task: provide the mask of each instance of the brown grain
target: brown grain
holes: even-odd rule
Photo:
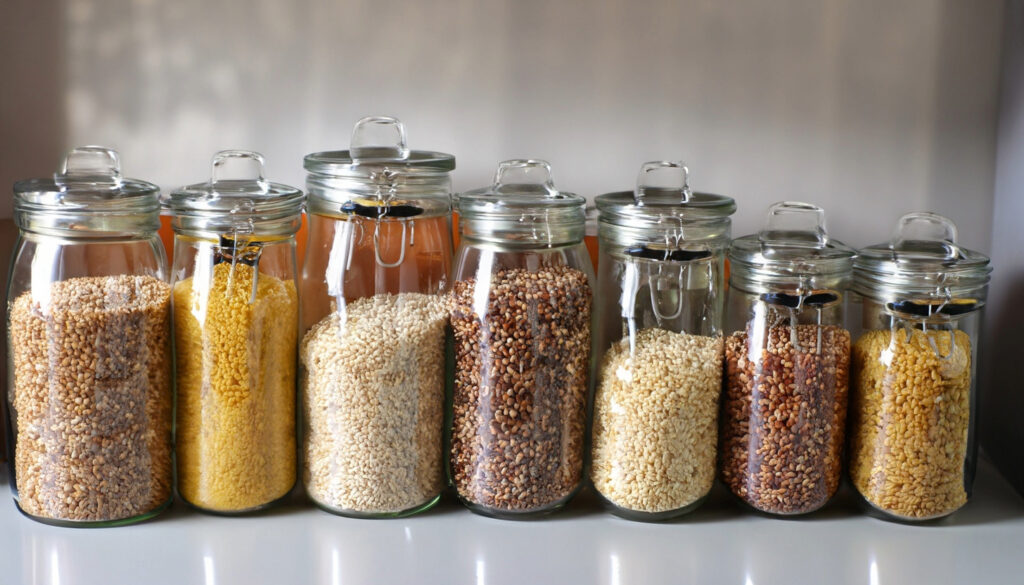
[[[58,520],[103,522],[126,519],[156,510],[171,497],[171,435],[170,288],[165,282],[149,276],[78,277],[53,283],[44,294],[22,293],[12,304],[10,323],[14,371],[13,418],[16,422],[15,461],[17,495],[20,507],[29,515]]]
[[[835,492],[839,484],[847,402],[851,335],[841,327],[806,324],[767,327],[757,332],[753,320],[746,331],[734,334],[726,340],[726,374],[722,429],[722,479],[735,495],[756,509],[775,514],[797,514],[810,512],[823,506]],[[763,337],[764,342],[753,347],[753,340]],[[794,332],[798,343],[793,343]]]
[[[539,512],[558,505],[572,494],[582,480],[590,335],[591,290],[585,273],[568,267],[544,267],[532,272],[524,269],[496,270],[489,283],[477,283],[474,278],[454,283],[452,322],[456,365],[450,465],[455,488],[464,500],[497,512]],[[477,286],[488,287],[485,306],[474,306]]]

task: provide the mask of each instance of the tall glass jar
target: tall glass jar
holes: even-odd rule
[[[9,462],[14,496],[20,510],[31,518],[48,523],[75,526],[105,526],[130,523],[153,517],[169,504],[172,497],[171,428],[172,405],[170,296],[165,252],[157,234],[159,223],[158,186],[122,177],[117,152],[100,147],[80,147],[69,152],[60,171],[52,178],[21,181],[14,185],[14,219],[19,229],[8,288],[9,380],[7,393],[13,452]]]
[[[971,494],[977,454],[974,424],[976,412],[975,377],[980,324],[991,270],[988,257],[957,245],[957,228],[948,218],[924,212],[902,216],[892,241],[862,249],[854,267],[854,298],[863,330],[853,347],[849,434],[851,482],[870,508],[887,518],[904,521],[922,521],[944,517],[964,506]]]
[[[759,233],[734,240],[730,251],[729,334],[725,342],[725,373],[721,429],[721,478],[736,497],[756,510],[775,515],[797,515],[820,509],[835,493],[840,481],[849,380],[850,336],[844,325],[845,292],[849,284],[855,250],[827,236],[823,209],[807,203],[783,202],[770,206],[765,228]]]
[[[454,157],[444,153],[408,150],[403,125],[395,118],[377,117],[360,119],[353,131],[350,150],[310,154],[304,159],[308,175],[310,238],[302,274],[303,318],[301,352],[304,425],[304,486],[315,504],[330,512],[356,517],[397,517],[422,511],[436,503],[445,484],[442,453],[446,370],[445,331],[448,321],[448,286],[452,260],[450,174],[455,165]]]
[[[172,275],[177,398],[176,441],[178,492],[183,499],[200,510],[222,514],[237,514],[261,509],[283,498],[293,487],[296,475],[295,418],[296,351],[299,308],[296,285],[295,233],[300,224],[304,197],[299,189],[264,180],[264,158],[255,152],[231,150],[214,155],[211,181],[174,190],[168,201],[175,233],[174,265]]]
[[[686,167],[681,162],[646,162],[641,168],[635,190],[599,195],[599,272],[594,351],[596,371],[596,386],[593,415],[590,477],[598,494],[613,513],[630,519],[652,521],[668,519],[695,509],[710,491],[715,477],[719,397],[721,386],[724,257],[730,240],[731,215],[737,209],[732,198],[690,191]]]
[[[583,477],[590,339],[593,268],[584,244],[585,199],[554,189],[549,163],[535,160],[511,160],[499,164],[493,186],[464,193],[458,197],[461,239],[455,262],[451,320],[455,366],[452,419],[449,430],[449,475],[459,497],[471,510],[486,515],[510,518],[550,512],[562,507],[580,487]]]

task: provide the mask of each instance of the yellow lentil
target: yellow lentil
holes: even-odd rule
[[[296,472],[295,425],[295,386],[298,301],[294,282],[259,273],[255,300],[251,303],[254,269],[248,265],[223,263],[214,266],[209,287],[194,288],[192,277],[174,284],[173,296],[178,394],[176,443],[179,493],[191,504],[212,511],[235,512],[257,508],[286,495],[294,484]]]
[[[851,394],[850,415],[851,448],[850,474],[855,487],[870,504],[886,512],[908,519],[927,519],[946,515],[966,504],[964,465],[968,447],[971,377],[971,341],[966,333],[955,330],[953,348],[949,331],[914,331],[908,335],[905,331],[876,330],[865,333],[853,347],[855,386]],[[930,343],[935,343],[939,356]]]

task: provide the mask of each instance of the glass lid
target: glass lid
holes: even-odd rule
[[[756,276],[789,275],[817,275],[849,273],[856,251],[828,235],[825,220],[824,210],[812,204],[793,201],[774,203],[769,208],[764,229],[758,233],[738,238],[733,241],[729,256],[735,267],[750,271]]]
[[[984,302],[984,293],[989,281],[991,270],[988,256],[962,247],[957,243],[958,233],[955,224],[948,218],[929,212],[914,212],[901,217],[891,240],[862,249],[854,263],[855,287],[863,294],[876,297],[927,298],[943,305],[944,311],[963,311],[968,305],[979,306]]]
[[[663,229],[666,225],[678,220],[689,221],[712,220],[727,218],[736,211],[735,201],[729,197],[692,191],[689,185],[689,171],[685,164],[677,161],[649,161],[641,166],[635,190],[602,194],[595,199],[601,215],[601,221],[622,227]]]
[[[462,234],[467,237],[495,241],[513,241],[553,245],[582,241],[586,218],[586,200],[581,196],[554,188],[550,163],[534,159],[516,159],[499,162],[492,185],[459,194],[456,200]]]
[[[58,172],[51,178],[41,178],[19,181],[14,184],[14,207],[16,223],[21,229],[44,232],[91,232],[112,235],[156,230],[159,226],[159,187],[149,182],[123,177],[118,152],[102,146],[76,147],[67,153]]]
[[[353,128],[349,150],[326,151],[311,153],[304,158],[304,166],[309,172],[339,176],[368,176],[385,167],[396,172],[439,172],[446,173],[455,169],[455,159],[453,155],[440,152],[412,150],[408,149],[405,127],[398,118],[383,116],[373,116],[360,119]]]
[[[264,232],[295,233],[305,199],[303,192],[295,187],[267,181],[264,174],[264,158],[259,153],[241,150],[224,150],[213,157],[210,181],[185,186],[172,192],[165,202],[175,218],[175,227],[185,230],[216,231],[243,231],[247,229]]]
[[[361,217],[384,220],[449,214],[451,210],[450,173],[455,167],[455,156],[439,152],[412,150],[408,148],[405,128],[401,121],[392,117],[365,117],[356,123],[352,132],[349,150],[328,151],[309,154],[304,159],[304,166],[308,172],[307,187],[310,197],[310,209],[314,213],[344,217]]]

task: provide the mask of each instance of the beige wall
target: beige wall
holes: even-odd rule
[[[36,16],[15,34],[52,39],[51,26],[65,32],[55,44],[37,43],[43,52],[18,49],[15,60],[40,90],[25,93],[41,100],[13,113],[23,123],[2,144],[4,157],[19,151],[33,120],[53,117],[54,86],[68,130],[56,143],[105,143],[121,148],[127,173],[171,187],[204,179],[213,150],[238,146],[264,151],[275,179],[302,184],[301,156],[313,150],[346,146],[353,120],[373,112],[397,115],[407,122],[412,146],[457,153],[456,188],[470,188],[489,182],[496,161],[512,157],[547,157],[554,164],[557,184],[588,196],[631,187],[641,161],[658,158],[686,158],[696,186],[738,198],[737,234],[757,229],[767,203],[784,198],[808,199],[826,205],[835,234],[857,245],[885,239],[900,212],[927,207],[955,218],[968,245],[987,250],[991,223],[995,114],[1002,3],[997,1],[929,0],[626,1],[561,0],[404,2],[384,0],[208,1],[202,0],[46,0],[32,4],[55,13],[52,19]],[[51,171],[57,152],[43,155],[0,179]],[[55,75],[49,86],[40,71]]]

